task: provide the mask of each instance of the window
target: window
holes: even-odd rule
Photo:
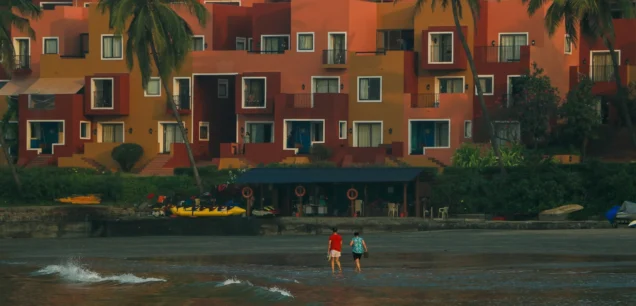
[[[261,49],[262,53],[280,54],[284,53],[284,50],[289,50],[289,35],[262,35]]]
[[[236,50],[245,50],[247,49],[246,44],[246,38],[241,37],[237,37],[236,40],[235,47],[236,45]]]
[[[266,103],[265,99],[266,97],[266,77],[256,77],[250,78],[245,76],[243,79],[243,108],[266,108]]]
[[[209,139],[209,122],[199,122],[199,140],[202,141],[208,141]]]
[[[40,2],[40,7],[41,5],[42,10],[53,10],[58,6],[73,6],[73,2],[72,1],[70,2],[48,2],[50,3],[44,2]]]
[[[414,46],[414,30],[404,29],[406,30],[378,30],[377,35],[377,44],[376,48],[381,51],[392,50],[413,50]]]
[[[464,79],[462,78],[437,78],[438,85],[437,92],[438,93],[464,93]]]
[[[80,139],[90,139],[91,137],[90,131],[91,123],[92,122],[86,121],[81,121],[80,124]]]
[[[28,97],[28,108],[38,110],[50,110],[55,109],[55,100],[56,96],[48,94],[30,94]]]
[[[196,36],[193,36],[192,39],[192,50],[195,51],[203,51],[205,47],[204,36],[200,35]]]
[[[311,124],[311,139],[312,143],[315,142],[324,142],[324,122],[320,121],[312,121]]]
[[[104,60],[123,59],[123,52],[122,37],[113,35],[102,35],[102,59]]]
[[[92,81],[92,109],[113,109],[113,100],[114,92],[113,79],[109,78],[99,79],[93,78]]]
[[[500,34],[499,59],[500,62],[519,62],[521,57],[521,46],[528,46],[528,34]]]
[[[185,77],[178,77],[173,79],[173,98],[176,105],[178,109],[185,110],[190,110],[191,91],[191,87],[190,78]]]
[[[356,131],[355,132],[356,139],[354,143],[355,147],[378,147],[382,142],[383,137],[382,132],[382,123],[355,123],[354,126]]]
[[[591,67],[590,68],[591,73],[590,78],[595,82],[613,82],[614,78],[614,68],[612,62],[611,55],[609,51],[592,51],[592,60],[590,63]],[[618,62],[620,63],[621,58],[620,54],[620,50],[616,50]]]
[[[340,93],[339,85],[340,81],[338,77],[312,77],[313,82],[312,87],[312,93]]]
[[[229,81],[226,79],[218,79],[217,88],[217,97],[220,98],[228,98],[229,96]]]
[[[84,5],[84,8],[86,8],[90,7],[91,3],[89,2],[85,2],[87,3],[84,3],[83,7]]]
[[[149,81],[148,80],[147,88],[144,94],[147,97],[157,97],[161,96],[161,83],[160,78],[156,77],[151,77]]]
[[[9,81],[7,80],[0,80],[0,89],[1,89],[7,84],[8,84]]]
[[[433,148],[450,148],[450,120],[410,120],[410,136],[409,138],[410,146],[409,150],[411,155],[422,155],[426,154],[426,149]]]
[[[347,121],[339,121],[339,139],[347,139]]]
[[[493,95],[494,93],[494,76],[490,75],[491,76],[482,75],[478,77],[479,83],[481,86],[482,91],[484,95]],[[475,95],[477,95],[477,90],[475,87]]]
[[[314,33],[297,33],[297,51],[300,52],[313,52],[314,50]]]
[[[565,34],[565,42],[564,53],[567,54],[571,54],[572,52],[572,42],[571,37],[567,34]]]
[[[245,143],[273,143],[273,135],[274,122],[268,122],[262,123],[264,122],[252,123],[248,122],[246,125],[246,133],[244,137]]]
[[[470,120],[466,120],[464,123],[464,138],[472,138],[472,121]]]
[[[283,133],[285,141],[285,149],[292,149],[298,154],[310,154],[312,145],[316,143],[324,143],[325,124],[323,120],[314,120],[310,121],[304,120],[284,120],[285,131]]]
[[[429,33],[429,63],[453,63],[453,32],[446,32],[444,33]]]
[[[358,102],[382,102],[382,77],[358,77]]]
[[[508,84],[506,102],[506,106],[509,107],[514,106],[516,100],[520,100],[524,98],[523,93],[524,89],[524,85],[525,79],[521,76],[508,76]]]
[[[253,51],[253,40],[252,38],[248,38],[247,41],[247,51]]]
[[[58,54],[59,52],[59,39],[56,37],[47,37],[43,38],[43,53],[46,54]]]
[[[102,131],[102,143],[124,143],[124,127],[123,123],[101,123]]]
[[[17,69],[30,69],[30,54],[31,56],[30,43],[31,43],[30,38],[24,38],[14,38],[14,46],[16,59],[15,63]]]
[[[496,140],[500,146],[513,143],[518,143],[520,140],[520,123],[516,121],[498,121],[493,123]]]

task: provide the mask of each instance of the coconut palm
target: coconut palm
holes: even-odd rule
[[[97,8],[103,13],[109,13],[109,26],[118,35],[126,34],[127,39],[125,44],[126,62],[129,70],[133,69],[136,57],[141,75],[142,88],[146,89],[154,66],[161,80],[162,85],[167,97],[167,102],[171,109],[185,143],[188,155],[199,192],[204,191],[184,125],[173,98],[172,92],[167,84],[172,73],[180,69],[192,47],[191,40],[193,32],[189,24],[173,9],[178,6],[184,7],[197,18],[199,24],[204,28],[208,17],[208,10],[197,0],[181,0],[177,2],[173,0],[100,0]]]
[[[614,44],[615,38],[612,10],[619,9],[622,13],[624,18],[633,18],[636,14],[636,10],[632,0],[555,0],[550,4],[545,17],[545,26],[548,32],[552,37],[560,25],[564,24],[566,32],[569,36],[573,44],[577,44],[580,36],[593,41],[601,39],[609,51],[612,61],[614,78],[617,88],[617,99],[620,104],[626,125],[629,130],[634,146],[636,146],[636,136],[634,132],[630,113],[627,107],[628,92],[627,87],[623,86],[619,70],[620,65]],[[528,12],[531,17],[549,1],[545,0],[522,0],[528,7]]]
[[[39,18],[41,14],[41,8],[30,0],[3,0],[0,4],[2,8],[0,11],[0,59],[2,59],[1,68],[4,70],[6,75],[11,76],[16,66],[15,49],[12,41],[11,30],[15,29],[28,35],[31,39],[35,39],[35,33],[30,24],[30,20],[35,20]],[[5,132],[8,128],[8,122],[14,115],[11,109],[4,115],[4,119],[0,123],[0,146],[2,147],[17,188],[20,193],[22,192],[22,185],[15,166],[9,155],[9,149],[4,138]],[[12,108],[15,110],[17,106]]]
[[[456,27],[456,31],[465,53],[472,72],[473,79],[477,92],[478,99],[480,104],[488,131],[492,147],[502,174],[506,173],[499,146],[486,104],[483,94],[483,90],[479,81],[478,75],[471,49],[461,28],[460,20],[463,19],[463,13],[464,9],[462,4],[462,0],[431,0],[430,2],[431,10],[434,11],[439,5],[444,11],[450,6],[452,10],[454,22]],[[463,0],[467,3],[475,24],[476,29],[480,11],[480,0]],[[423,6],[430,1],[424,0],[417,0],[415,13],[419,14]]]

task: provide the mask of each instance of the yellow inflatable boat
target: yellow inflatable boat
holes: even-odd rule
[[[63,203],[81,205],[89,205],[100,204],[101,200],[99,196],[95,195],[88,195],[84,196],[74,196],[63,198],[56,199],[56,201]]]
[[[222,208],[216,207],[211,209],[205,208],[202,210],[195,210],[193,214],[191,207],[183,208],[185,207],[177,207],[172,206],[170,209],[173,215],[185,217],[217,217],[236,216],[240,216],[246,213],[245,209],[238,207],[226,208]]]

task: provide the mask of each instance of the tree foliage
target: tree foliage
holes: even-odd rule
[[[595,139],[598,135],[598,131],[601,121],[598,111],[598,99],[593,95],[592,90],[594,84],[588,77],[582,77],[576,88],[569,92],[566,100],[559,109],[559,114],[565,121],[561,127],[560,134],[562,141],[566,141],[581,148],[582,155],[585,155],[586,148],[588,140]]]
[[[470,144],[464,144],[454,152],[452,159],[453,166],[464,168],[477,168],[496,167],[498,163],[497,159],[491,147],[487,147]],[[501,147],[501,153],[503,164],[507,167],[516,167],[524,164],[524,147],[519,144],[514,144]]]

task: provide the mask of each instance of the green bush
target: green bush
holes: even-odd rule
[[[140,159],[143,155],[144,151],[140,145],[132,143],[124,143],[112,149],[111,155],[113,159],[119,164],[122,171],[126,172],[130,172],[134,166]]]
[[[311,161],[314,162],[320,162],[329,160],[330,157],[331,159],[332,153],[332,149],[324,145],[320,144],[314,144],[311,146],[310,153]]]

